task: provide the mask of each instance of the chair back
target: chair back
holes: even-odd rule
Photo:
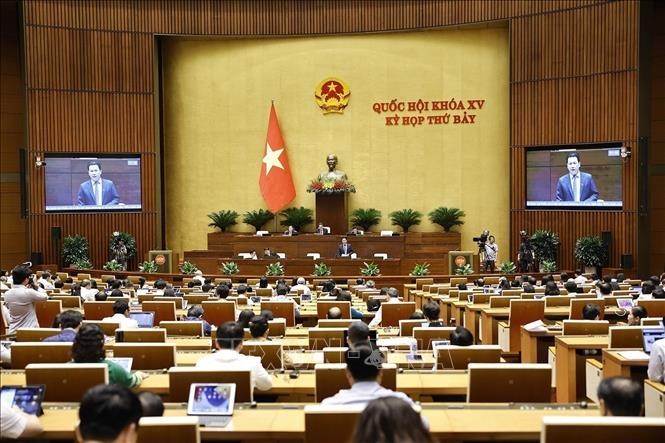
[[[175,343],[115,343],[113,346],[113,357],[129,357],[133,358],[132,369],[141,370],[152,370],[167,369],[176,366],[176,347]]]
[[[84,317],[87,320],[101,320],[106,317],[110,317],[114,315],[113,308],[114,302],[110,301],[86,301],[83,303]]]
[[[435,282],[433,278],[417,278],[416,281],[416,289],[418,290],[422,290],[423,286],[426,285],[431,285]]]
[[[24,369],[28,364],[35,363],[65,363],[71,361],[72,342],[15,342],[11,348],[11,365],[12,369]]]
[[[269,341],[250,341],[244,341],[241,353],[245,355],[250,355],[260,357],[262,366],[268,371],[275,370],[279,370],[283,369],[283,347],[281,343]]]
[[[432,341],[441,340],[449,340],[451,333],[457,328],[451,327],[413,327],[413,337],[416,339],[419,350],[432,350]]]
[[[68,309],[73,308],[77,309],[81,308],[81,299],[79,296],[65,295],[53,295],[49,298],[52,300],[57,300],[61,301],[63,309]]]
[[[541,300],[530,300],[516,299],[510,301],[509,325],[509,329],[510,339],[509,337],[510,352],[520,352],[520,328],[524,325],[536,320],[544,320],[545,301]]]
[[[317,319],[326,319],[329,309],[333,307],[337,307],[341,310],[342,314],[341,319],[351,319],[351,303],[347,301],[319,301],[316,303],[317,309]]]
[[[176,306],[174,301],[158,301],[154,300],[142,303],[142,307],[143,311],[154,312],[154,324],[158,324],[162,321],[176,321]]]
[[[413,336],[413,329],[417,327],[423,327],[428,324],[427,320],[419,319],[408,319],[404,320],[399,320],[400,336]]]
[[[308,332],[309,346],[309,350],[321,350],[326,347],[341,347],[346,346],[344,339],[344,335],[347,330],[346,328],[309,328]]]
[[[269,337],[284,337],[286,334],[286,323],[285,319],[281,318],[277,318],[268,322],[269,325],[268,334]]]
[[[563,324],[562,335],[606,335],[609,331],[609,322],[605,320],[563,320]]]
[[[209,322],[211,325],[218,326],[228,321],[235,321],[235,303],[228,301],[203,301],[201,304],[204,311],[203,319]]]
[[[637,305],[644,307],[647,311],[649,317],[659,317],[661,318],[665,316],[665,299],[637,299]]]
[[[164,296],[159,296],[155,298],[151,301],[158,301],[162,302],[173,301],[175,304],[175,308],[178,309],[183,309],[185,299],[183,297],[179,297],[175,296],[174,297]]]
[[[261,310],[268,310],[272,311],[274,318],[285,318],[287,327],[291,326],[295,326],[295,306],[294,302],[290,301],[261,301]]]
[[[390,326],[395,327],[399,326],[399,320],[409,319],[411,315],[415,312],[415,302],[398,302],[396,303],[384,303],[381,305],[382,313],[382,320],[381,325],[384,327]]]
[[[256,288],[256,295],[263,298],[268,298],[272,297],[274,291],[270,288]]]
[[[571,300],[570,308],[569,319],[574,320],[583,320],[582,312],[585,305],[590,304],[595,304],[599,306],[600,312],[599,318],[601,321],[604,317],[605,300],[601,298],[575,298]]]
[[[560,416],[545,416],[542,420],[541,443],[567,443],[581,441],[588,443],[622,443],[626,442],[655,443],[662,443],[664,431],[663,418],[629,417]]]
[[[205,301],[216,301],[216,299],[212,298],[212,300],[209,294],[184,294],[182,299],[187,300],[187,301],[190,306],[194,304],[201,304]]]
[[[200,443],[199,422],[198,417],[189,416],[185,417],[178,417],[171,416],[167,417],[143,417],[139,420],[137,443],[167,442],[183,442]]]
[[[546,307],[561,306],[570,306],[571,302],[576,297],[572,296],[548,296],[544,298]]]
[[[467,392],[467,402],[502,403],[516,402],[537,403],[549,403],[551,398],[552,367],[548,364],[523,364],[501,363],[469,363],[468,368],[469,378]]]
[[[323,349],[324,363],[346,363],[346,354],[349,348],[347,347],[327,347]]]
[[[116,330],[115,336],[116,342],[133,343],[165,343],[167,331],[163,328],[132,328],[130,329],[122,329]]]
[[[137,298],[140,304],[142,304],[147,301],[153,301],[157,296],[156,294],[152,293],[146,293],[144,294],[139,294],[138,293]]]
[[[347,328],[351,326],[355,322],[360,322],[363,320],[357,319],[352,319],[347,319],[334,320],[326,319],[319,319],[317,325],[318,328]]]
[[[358,420],[365,406],[363,405],[330,405],[312,404],[305,406],[305,443],[331,443],[346,442],[350,441]]]
[[[627,326],[614,326],[609,329],[609,349],[635,348],[643,348],[643,327]]]
[[[470,346],[448,346],[438,347],[436,355],[436,365],[437,369],[453,369],[460,370],[467,369],[470,363],[499,363],[501,356],[501,347],[498,345],[474,345]]]
[[[168,372],[169,376],[169,402],[187,402],[189,397],[190,385],[193,383],[236,383],[236,402],[249,402],[253,401],[253,394],[251,382],[251,372],[249,369],[245,370],[232,370],[204,369],[188,367],[171,367]]]
[[[510,301],[514,299],[520,299],[520,295],[510,295],[512,296],[501,295],[499,296],[495,295],[490,297],[489,302],[491,308],[504,308],[510,306]]]
[[[315,365],[315,402],[320,402],[324,399],[333,396],[341,389],[346,389],[350,388],[346,374],[346,363],[320,363]],[[397,367],[395,364],[383,363],[382,369],[381,385],[387,389],[396,390],[396,381]]]
[[[450,280],[450,286],[452,287],[456,287],[460,284],[465,284],[468,282],[467,277],[451,277]]]
[[[16,342],[39,342],[45,338],[53,336],[59,334],[62,330],[58,328],[21,328],[16,330]]]
[[[108,366],[104,363],[61,363],[43,364],[33,363],[26,366],[25,371],[26,385],[42,384],[46,386],[44,400],[50,402],[72,402],[79,403],[81,399],[88,389],[99,384],[108,384]]]
[[[62,302],[59,300],[45,300],[43,301],[39,301],[34,303],[35,311],[39,325],[39,326],[44,327],[50,327],[54,325],[56,318],[62,310]]]
[[[100,327],[105,336],[115,337],[115,331],[120,328],[120,324],[115,322],[93,321],[83,320],[81,325],[88,324],[95,324]]]
[[[159,323],[159,327],[165,329],[168,336],[177,336],[200,337],[204,337],[204,327],[202,321],[163,321]]]

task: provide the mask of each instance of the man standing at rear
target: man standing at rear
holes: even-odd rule
[[[114,184],[111,180],[101,179],[102,172],[101,163],[98,161],[92,161],[88,163],[88,173],[90,180],[81,183],[78,193],[77,205],[82,206],[96,206],[115,205],[119,204],[119,195]]]
[[[567,168],[569,173],[560,178],[557,185],[556,196],[556,201],[569,201],[573,202],[594,201],[598,201],[598,190],[591,174],[585,173],[580,171],[581,163],[579,153],[572,152],[567,155]]]
[[[40,327],[36,314],[34,304],[35,302],[47,300],[48,294],[40,292],[27,286],[32,270],[26,266],[21,265],[16,267],[12,272],[12,288],[5,293],[5,304],[9,312],[9,327],[8,334],[14,334],[18,328],[36,328]],[[51,325],[42,325],[46,327]]]

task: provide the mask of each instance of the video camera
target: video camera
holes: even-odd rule
[[[484,230],[479,237],[473,237],[472,240],[478,244],[479,248],[484,249],[484,248],[489,236],[489,230]]]

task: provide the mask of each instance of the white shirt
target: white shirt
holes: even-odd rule
[[[226,349],[222,349],[212,354],[205,356],[198,360],[196,368],[213,369],[244,370],[249,369],[251,373],[252,386],[257,389],[265,391],[271,388],[273,383],[272,378],[262,365],[260,357],[244,355],[234,350]]]
[[[333,396],[322,400],[321,404],[336,405],[345,405],[358,404],[365,405],[371,401],[378,398],[391,397],[397,397],[412,405],[415,403],[405,394],[401,392],[396,392],[385,388],[375,381],[355,382],[350,389],[343,389]]]
[[[648,367],[648,376],[650,380],[661,382],[661,383],[665,381],[665,339],[660,339],[652,345]]]
[[[12,407],[2,407],[0,410],[0,435],[5,438],[17,439],[24,431],[27,425],[27,417],[20,411]]]
[[[586,277],[582,275],[580,275],[574,279],[575,283],[579,285],[586,283]]]
[[[46,293],[42,293],[26,287],[22,285],[13,285],[12,289],[8,290],[5,294],[5,304],[9,312],[9,328],[8,333],[13,334],[18,328],[36,328],[40,327],[35,311],[34,302],[46,300],[48,297]],[[45,327],[51,325],[44,325]]]
[[[55,289],[54,285],[48,280],[44,279],[45,278],[40,278],[37,282],[37,283],[42,285],[45,290],[51,290]]]
[[[139,328],[138,323],[136,320],[129,318],[122,314],[117,313],[112,316],[103,318],[103,322],[119,323],[120,329],[124,329]]]
[[[99,291],[96,289],[82,287],[80,290],[80,294],[81,298],[85,301],[95,301],[95,296]]]
[[[381,324],[382,320],[382,311],[383,303],[376,312],[374,317],[368,326],[371,328],[375,327]],[[400,301],[398,297],[390,297],[387,302],[383,302],[386,303],[399,303]]]
[[[311,292],[308,286],[304,284],[298,284],[291,287],[291,291],[294,292],[299,291],[297,290],[302,290],[304,294],[305,294],[309,295]]]

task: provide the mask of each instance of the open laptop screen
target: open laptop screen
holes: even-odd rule
[[[45,389],[45,385],[32,385],[27,387],[11,386],[3,386],[1,390],[0,399],[0,407],[5,408],[17,407],[27,414],[36,415],[41,415],[42,413],[41,405],[44,395]]]
[[[643,337],[644,353],[650,354],[653,345],[656,341],[665,339],[665,329],[661,328],[644,328],[643,331]]]
[[[152,328],[154,323],[154,312],[130,312],[129,317],[137,321],[140,328]]]
[[[222,384],[218,383],[210,384],[205,384],[193,383],[190,388],[190,392],[188,404],[188,415],[220,415],[225,416],[232,415],[234,406],[235,394],[235,384],[230,383]]]

